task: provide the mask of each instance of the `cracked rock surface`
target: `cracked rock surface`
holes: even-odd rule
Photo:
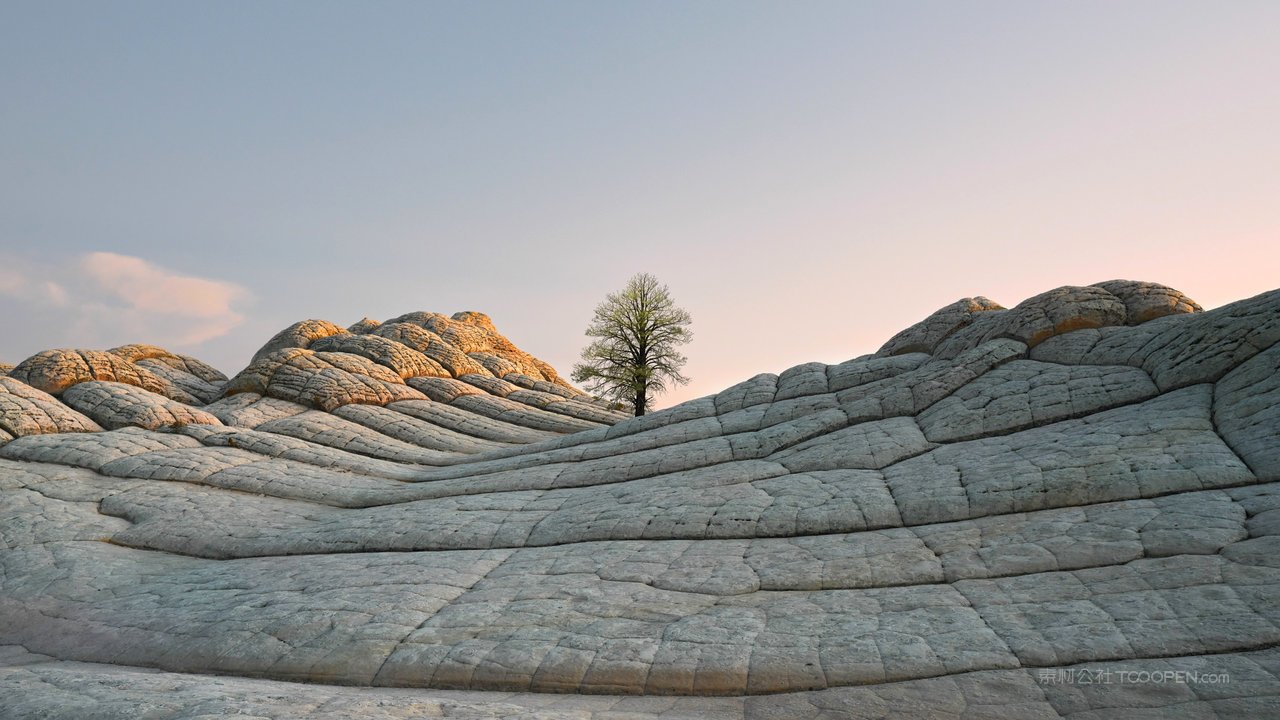
[[[483,313],[414,313],[348,326],[311,319],[282,330],[231,380],[197,360],[145,345],[38,353],[0,376],[0,718],[710,718],[1248,718],[1280,715],[1280,290],[1206,312],[1176,290],[1152,283],[1113,281],[1051,290],[1007,309],[981,296],[952,303],[893,338],[878,353],[834,365],[809,363],[641,418],[630,418],[565,383],[550,366],[514,346]]]

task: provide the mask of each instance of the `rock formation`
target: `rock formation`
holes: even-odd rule
[[[197,360],[149,346],[40,352],[0,378],[0,717],[519,718],[1260,717],[1280,714],[1280,290],[1205,312],[1179,292],[1153,283],[1114,282],[1052,290],[1007,309],[981,296],[952,303],[888,341],[878,353],[834,365],[802,364],[642,418],[629,418],[566,384],[551,367],[513,346],[485,315],[416,313],[347,327],[310,319],[279,332],[230,380]]]

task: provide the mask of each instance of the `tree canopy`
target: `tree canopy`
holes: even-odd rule
[[[640,416],[650,407],[654,396],[689,380],[679,372],[688,359],[676,349],[692,340],[690,313],[676,306],[667,287],[647,272],[632,277],[620,292],[610,294],[597,307],[585,334],[595,339],[582,351],[582,362],[573,366],[572,379],[583,384],[589,392],[632,405],[635,415]]]

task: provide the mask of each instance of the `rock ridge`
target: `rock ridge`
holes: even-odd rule
[[[875,353],[837,364],[810,363],[753,377],[715,394],[634,419],[568,385],[550,366],[513,345],[483,313],[415,313],[348,325],[308,319],[277,332],[231,379],[196,359],[147,345],[39,352],[0,375],[0,717],[133,717],[145,706],[150,717],[587,718],[985,718],[1258,717],[1280,715],[1280,290],[1207,311],[1181,293],[1160,284],[1119,280],[1053,289],[1007,308],[985,297],[962,298],[894,336]],[[1127,673],[1178,679],[1160,683],[1080,682]]]

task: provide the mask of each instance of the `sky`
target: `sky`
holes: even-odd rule
[[[1053,287],[1119,278],[1162,281],[1212,308],[1280,285],[1280,2],[1146,1],[1014,2],[452,2],[20,2],[0,0],[0,361],[14,363],[43,348],[152,343],[202,358],[231,375],[277,330],[300,319],[386,319],[412,310],[485,312],[514,343],[569,374],[595,305],[637,272],[654,273],[693,317],[686,386],[657,399],[659,408],[717,391],[748,377],[815,360],[833,363],[874,351],[894,333],[958,298],[982,294],[1008,306]]]

